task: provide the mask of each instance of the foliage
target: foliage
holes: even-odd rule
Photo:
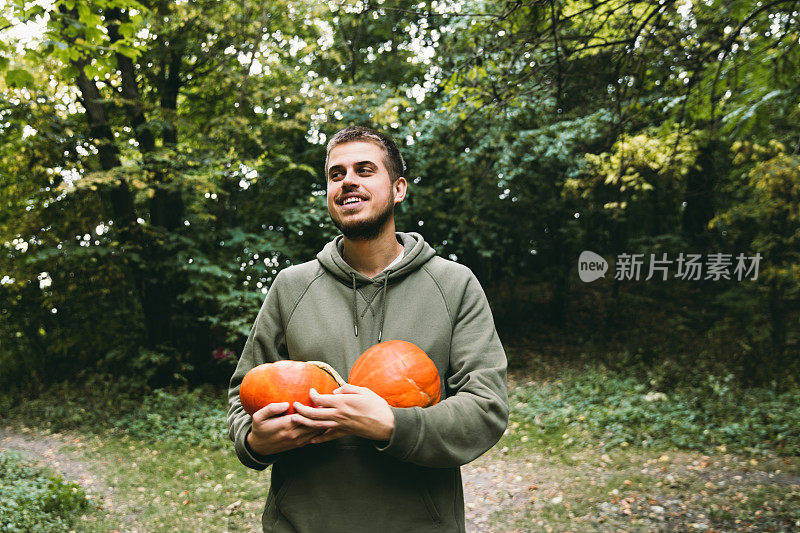
[[[16,425],[32,424],[56,432],[80,428],[90,431],[101,432],[113,425],[114,420],[137,409],[146,393],[143,389],[136,386],[139,382],[135,378],[127,380],[108,374],[91,374],[80,384],[66,380],[44,386],[26,397],[11,389],[0,396],[0,405],[5,418],[4,422]]]
[[[225,424],[227,401],[222,393],[203,387],[193,388],[157,389],[150,391],[131,389],[129,383],[109,383],[113,376],[105,376],[107,387],[100,387],[100,379],[93,385],[76,386],[65,382],[48,388],[37,397],[28,399],[21,403],[15,403],[12,397],[7,396],[0,402],[8,411],[8,422],[15,424],[32,425],[54,431],[76,430],[91,433],[121,435],[145,441],[163,441],[177,446],[196,445],[217,449],[230,445]],[[51,401],[58,396],[59,402]]]
[[[660,449],[672,448],[701,450],[712,452],[726,449],[733,453],[761,454],[771,452],[790,456],[800,454],[800,432],[797,425],[800,395],[796,389],[780,393],[770,389],[742,389],[736,385],[731,374],[724,376],[708,374],[695,386],[683,385],[668,391],[656,389],[649,382],[595,368],[567,375],[563,379],[538,385],[519,387],[511,399],[514,420],[522,424],[523,430],[532,439],[541,439],[556,448],[591,445],[605,449],[632,446]]]
[[[154,440],[172,441],[176,446],[201,445],[207,448],[216,449],[230,446],[225,424],[226,404],[218,395],[211,395],[201,389],[177,391],[157,389],[144,398],[142,405],[135,410],[119,418],[114,425],[114,432],[145,441]]]
[[[539,439],[556,448],[575,446],[596,446],[605,449],[633,446],[656,449],[675,448],[713,452],[722,446],[732,453],[800,455],[800,435],[796,422],[800,416],[800,397],[796,386],[784,391],[771,388],[741,388],[731,373],[720,374],[704,371],[673,385],[669,374],[682,368],[671,369],[666,363],[656,368],[609,370],[593,363],[574,371],[559,365],[556,379],[543,377],[542,381],[516,386],[510,400],[512,422],[532,439]],[[224,449],[231,445],[225,430],[226,401],[223,392],[204,388],[157,389],[151,392],[134,392],[121,384],[111,385],[112,395],[95,385],[83,388],[65,383],[51,388],[38,397],[17,403],[8,395],[1,404],[8,413],[7,423],[45,428],[54,431],[77,430],[83,432],[130,438],[145,442],[159,442],[166,446],[200,446],[210,449]],[[55,394],[62,400],[56,403],[51,400]]]
[[[488,289],[501,333],[514,338],[550,335],[686,361],[703,356],[730,366],[740,381],[765,384],[797,370],[799,322],[795,194],[799,116],[797,0],[769,2],[535,1],[396,2],[216,1],[57,0],[51,3],[6,1],[0,21],[0,282],[0,386],[31,392],[66,375],[85,380],[88,374],[131,376],[154,389],[177,383],[223,385],[237,354],[275,274],[289,265],[309,260],[336,233],[327,216],[321,170],[326,139],[339,128],[356,122],[387,131],[398,140],[408,163],[409,195],[397,212],[400,230],[419,230],[440,254],[468,265]],[[575,259],[587,248],[605,256],[635,252],[762,253],[762,275],[746,283],[626,284],[606,279],[589,286],[576,282]],[[24,40],[15,29],[35,21],[45,29],[40,39]]]
[[[770,356],[762,359],[762,368],[753,370],[761,374],[775,375],[786,369],[792,369],[797,365],[796,354],[800,344],[797,330],[792,326],[796,321],[796,304],[800,299],[800,214],[800,158],[786,153],[786,148],[781,143],[771,142],[765,146],[752,143],[737,143],[733,146],[734,160],[741,172],[738,194],[742,195],[741,201],[730,206],[711,221],[712,227],[738,236],[739,241],[757,251],[764,257],[759,277],[764,280],[759,285],[761,299],[766,301],[768,311],[765,327],[747,336],[747,343]],[[753,297],[735,303],[740,308],[745,306]]]
[[[58,476],[49,475],[41,469],[32,466],[17,453],[4,451],[0,455],[0,531],[18,531],[57,532],[68,530],[80,513],[89,507],[89,502],[83,490],[76,483],[66,483]]]

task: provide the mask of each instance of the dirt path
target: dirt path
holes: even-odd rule
[[[532,482],[529,475],[522,476],[527,473],[521,471],[525,466],[516,461],[504,461],[500,459],[501,453],[493,450],[471,463],[461,468],[464,488],[466,522],[467,532],[490,531],[490,517],[492,513],[510,508],[520,501],[520,495],[527,492],[525,482]]]
[[[79,457],[80,452],[64,450],[65,446],[73,446],[78,449],[88,446],[86,437],[59,433],[50,434],[31,430],[15,430],[0,426],[0,450],[11,450],[20,453],[24,458],[34,461],[40,466],[48,468],[58,474],[67,482],[73,482],[82,487],[91,501],[95,502],[98,508],[106,510],[116,509],[125,520],[134,520],[136,515],[128,503],[116,498],[114,489],[106,484],[102,478],[95,474],[93,465]]]
[[[574,449],[574,453],[552,453],[546,449],[531,447],[524,438],[507,439],[475,461],[462,467],[468,532],[593,531],[780,531],[800,530],[800,458],[752,458],[723,453],[710,456],[695,452],[658,453],[635,449],[609,451]],[[58,472],[66,480],[78,483],[105,510],[111,512],[133,531],[159,531],[158,527],[143,525],[138,511],[129,500],[108,485],[114,474],[107,465],[88,459],[84,452],[99,447],[93,438],[68,434],[47,434],[32,430],[22,431],[0,428],[0,449],[12,449]]]
[[[657,453],[631,449],[604,452],[597,450],[575,450],[574,454],[555,454],[527,449],[523,455],[497,447],[463,469],[468,532],[595,531],[703,531],[708,533],[726,531],[800,531],[800,458],[757,458],[725,453],[707,456],[701,452],[674,451]]]
[[[86,445],[85,437],[66,434],[46,434],[31,430],[23,431],[0,428],[0,450],[15,450],[27,458],[60,474],[65,481],[76,483],[85,489],[92,498],[102,502],[102,506],[107,509],[124,507],[123,503],[115,501],[113,489],[93,472],[93,465],[77,457],[79,453],[63,450],[65,446],[71,445],[80,448]],[[501,479],[504,474],[490,457],[485,456],[462,469],[464,488],[468,531],[486,531],[489,515],[505,503],[495,495]]]
[[[107,493],[109,489],[104,483],[93,474],[88,464],[76,458],[71,454],[59,450],[66,445],[71,444],[80,447],[82,443],[81,437],[58,434],[44,434],[30,431],[26,432],[14,431],[7,428],[0,428],[0,449],[17,451],[25,457],[36,461],[43,466],[48,467],[57,472],[67,481],[76,483],[92,493],[101,494]]]

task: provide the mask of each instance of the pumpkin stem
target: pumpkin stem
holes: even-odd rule
[[[308,364],[311,364],[323,370],[333,377],[339,386],[342,386],[346,384],[346,382],[338,373],[333,367],[326,363],[321,361],[307,361]]]

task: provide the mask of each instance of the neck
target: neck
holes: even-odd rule
[[[354,240],[343,237],[343,258],[353,269],[370,278],[377,276],[382,271],[399,255],[403,248],[396,238],[394,223],[386,225],[379,235],[372,239],[366,240]]]

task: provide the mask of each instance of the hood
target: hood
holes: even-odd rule
[[[432,247],[424,241],[423,237],[419,233],[411,232],[407,233],[397,232],[396,237],[402,244],[404,248],[404,254],[400,262],[390,269],[378,274],[375,278],[371,279],[356,271],[344,260],[340,252],[343,236],[339,235],[330,242],[317,254],[317,258],[321,265],[336,278],[348,285],[352,284],[354,275],[358,286],[384,279],[389,285],[394,280],[399,279],[416,270],[433,257],[436,253]]]
[[[357,306],[357,287],[365,284],[378,283],[382,285],[383,296],[379,330],[377,341],[381,343],[382,333],[386,312],[387,293],[390,283],[401,278],[418,269],[435,255],[433,248],[425,242],[422,236],[417,233],[405,233],[397,232],[396,237],[403,244],[404,252],[402,259],[393,267],[385,270],[372,279],[358,272],[345,262],[340,252],[343,236],[339,235],[325,246],[317,255],[318,260],[324,268],[338,280],[352,288],[352,308],[354,335],[358,337],[359,316]]]

